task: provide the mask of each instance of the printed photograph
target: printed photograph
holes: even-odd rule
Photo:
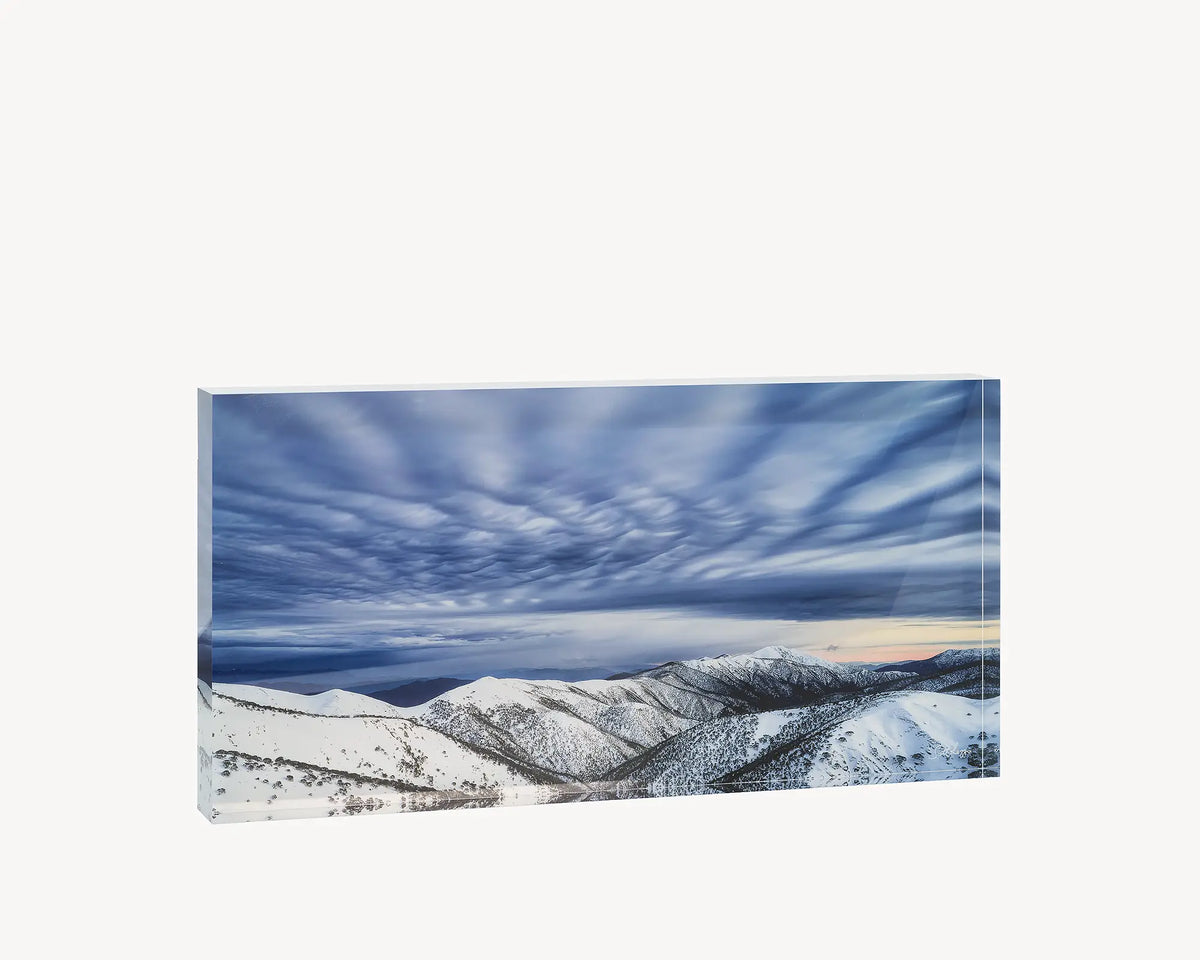
[[[991,777],[999,774],[1000,684],[999,381],[929,380],[200,394],[198,656],[199,808],[216,822]]]

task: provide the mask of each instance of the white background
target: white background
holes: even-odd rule
[[[749,955],[1180,956],[1194,898],[1193,717],[1180,715],[1194,697],[1194,329],[1197,312],[1197,17],[1193,3],[541,2],[42,2],[0,2],[0,319],[3,323],[4,847],[11,956],[742,956]],[[958,373],[1001,376],[1004,408],[1004,776],[995,781],[212,827],[194,810],[194,389],[199,386]]]

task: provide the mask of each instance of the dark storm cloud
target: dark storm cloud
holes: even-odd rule
[[[998,516],[998,396],[977,381],[225,395],[214,398],[213,597],[217,679],[404,662],[452,644],[511,639],[494,618],[637,609],[686,611],[690,614],[801,621],[902,615],[947,618],[980,616],[981,543],[990,570]],[[454,617],[453,632],[438,628]]]

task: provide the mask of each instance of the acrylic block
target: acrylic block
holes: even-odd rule
[[[988,777],[999,772],[999,381],[967,378],[472,388],[199,392],[199,809],[215,822]]]

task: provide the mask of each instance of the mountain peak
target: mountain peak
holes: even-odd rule
[[[804,665],[825,667],[835,671],[843,669],[842,665],[827,660],[814,654],[781,645],[772,645],[756,651],[746,656],[753,659],[783,660]]]
[[[772,659],[791,658],[795,656],[795,651],[781,645],[772,645],[753,652],[750,656],[765,659]]]

